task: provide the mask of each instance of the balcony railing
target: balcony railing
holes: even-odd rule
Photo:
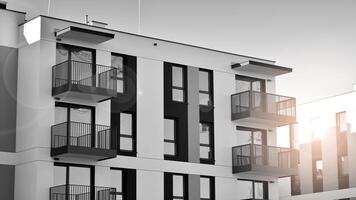
[[[295,121],[296,113],[296,102],[295,98],[272,94],[254,91],[250,91],[246,91],[231,95],[231,112],[232,120],[235,120],[244,118],[251,117],[251,113],[257,113],[257,117],[265,118],[268,120],[279,120],[284,118],[288,118]]]
[[[95,186],[79,185],[75,185],[69,184],[71,185],[63,185],[57,186],[50,188],[50,200],[116,200],[116,188],[104,187]]]
[[[253,144],[255,145],[249,144],[238,146],[232,148],[232,155],[233,173],[237,173],[242,172],[246,170],[254,170],[249,166],[255,165],[260,166],[264,166],[281,169],[290,169],[294,167],[293,163],[297,161],[297,151],[293,149],[287,148],[278,147],[261,145]]]
[[[60,94],[65,92],[72,91],[82,93],[89,93],[93,95],[97,94],[105,96],[105,95],[109,96],[117,93],[117,69],[112,67],[100,65],[95,65],[88,63],[77,61],[70,60],[72,61],[66,61],[56,65],[52,69],[52,96],[60,96]]]
[[[89,149],[98,150],[102,152],[106,150],[115,152],[116,146],[116,138],[115,136],[116,132],[112,131],[111,126],[98,125],[94,125],[89,123],[73,122],[65,122],[52,126],[51,131],[51,142],[52,156],[55,156],[57,150],[69,147],[73,148],[82,149]],[[84,153],[90,153],[90,151],[81,151]],[[62,152],[61,150],[57,152]]]

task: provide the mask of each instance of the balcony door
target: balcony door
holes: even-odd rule
[[[83,199],[87,200],[94,199],[92,194],[94,189],[94,168],[91,166],[73,164],[61,163],[54,163],[54,184],[55,188],[52,190],[57,190],[50,195],[52,195],[51,199],[69,199],[67,200],[76,199]]]
[[[245,93],[245,95],[241,95],[241,96],[249,99],[244,100],[248,102],[252,103],[252,108],[249,108],[258,111],[264,111],[266,106],[265,105],[266,100],[264,95],[261,94],[261,92],[264,93],[266,92],[266,87],[265,80],[251,77],[236,75],[236,93]]]
[[[71,73],[72,75],[71,80],[73,84],[83,85],[90,86],[95,86],[96,80],[95,76],[96,72],[95,57],[95,52],[93,49],[89,49],[81,47],[72,46],[72,45],[61,44],[57,43],[56,54],[56,64],[67,63],[67,65],[71,65]],[[62,73],[65,73],[64,69]]]
[[[58,126],[63,126],[63,137],[67,137],[66,131],[69,131],[69,140],[70,146],[94,147],[95,141],[95,134],[91,134],[95,132],[95,111],[93,107],[71,104],[57,102],[55,109],[55,124]]]

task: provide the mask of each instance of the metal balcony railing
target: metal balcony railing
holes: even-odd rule
[[[77,61],[70,60],[58,64],[52,67],[52,89],[67,85],[76,85],[94,87],[112,90],[116,91],[117,85],[117,69],[112,67],[100,65],[95,65],[88,63]]]
[[[111,127],[102,125],[94,125],[89,123],[73,122],[65,122],[52,126],[51,131],[51,148],[58,148],[66,146],[71,146],[84,147],[91,148],[104,149],[110,150],[115,148],[115,146]]]
[[[232,161],[233,167],[241,167],[254,164],[255,165],[268,166],[282,168],[292,168],[292,162],[295,161],[295,150],[288,148],[275,147],[271,146],[246,144],[247,145],[236,146],[232,148]]]
[[[253,111],[266,113],[278,116],[292,117],[296,117],[296,102],[295,98],[284,96],[279,95],[260,92],[254,91],[246,91],[231,95],[231,106],[232,118],[239,114],[243,114],[247,112]]]
[[[50,200],[116,200],[116,188],[104,187],[97,186],[77,185],[69,184],[71,185],[63,185],[52,187],[50,189]]]

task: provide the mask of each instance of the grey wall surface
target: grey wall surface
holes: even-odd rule
[[[14,200],[14,184],[15,170],[15,166],[7,165],[0,165],[0,199],[5,200]]]
[[[188,161],[191,162],[196,163],[200,163],[200,146],[199,123],[199,68],[193,67],[188,66],[187,71],[187,78],[188,86],[187,90],[188,102]]]
[[[15,152],[16,143],[16,111],[17,81],[18,59],[18,50],[14,48],[0,46],[0,151]]]
[[[189,174],[188,177],[188,194],[189,198],[187,199],[195,200],[200,199],[200,176],[198,175]]]

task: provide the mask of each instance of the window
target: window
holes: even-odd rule
[[[318,180],[322,180],[323,176],[323,164],[322,160],[317,160],[315,161],[316,173],[316,179]]]
[[[124,75],[125,71],[124,64],[124,58],[125,57],[121,56],[114,54],[111,57],[111,63],[112,67],[116,68],[117,70],[117,92],[120,93],[124,93],[125,88],[124,85]]]
[[[241,198],[244,199],[268,199],[268,183],[264,181],[245,180],[239,180],[239,183],[238,181],[240,191],[242,191]]]
[[[340,113],[336,113],[336,122],[337,130],[339,133],[346,132],[347,130],[346,112],[338,112]]]
[[[187,184],[187,175],[183,174],[165,173],[164,174],[164,192],[165,200],[185,200],[188,198],[187,191],[188,191]]]
[[[200,178],[200,199],[203,200],[211,200],[215,199],[215,184],[214,177],[202,176]]]
[[[175,119],[171,119],[165,118],[164,121],[164,153],[165,155],[174,156],[176,155],[176,149],[177,146],[176,141],[176,121]]]
[[[237,75],[236,78],[236,92],[239,93],[247,91],[265,92],[265,80],[256,78],[243,76]]]
[[[120,113],[120,132],[119,137],[120,145],[119,143],[120,150],[125,151],[133,151],[134,149],[133,129],[135,124],[134,123],[133,114],[127,113]]]
[[[348,163],[348,156],[346,155],[344,156],[339,156],[340,170],[340,175],[348,176],[347,175],[349,174]]]
[[[213,161],[214,157],[213,155],[214,151],[213,142],[213,127],[211,124],[207,123],[200,123],[199,127],[200,141],[200,156],[201,162],[208,161]]]
[[[110,187],[115,188],[116,188],[116,193],[112,193],[111,195],[116,195],[116,198],[111,197],[104,198],[107,199],[128,200],[132,200],[136,199],[136,170],[134,169],[114,168],[110,168],[110,180],[109,178],[110,183]]]
[[[204,70],[200,69],[199,72],[199,103],[200,105],[211,106],[213,105],[212,90],[212,71]]]
[[[183,67],[173,66],[172,67],[172,100],[175,101],[180,102],[184,102],[186,101],[185,83],[184,69]]]

